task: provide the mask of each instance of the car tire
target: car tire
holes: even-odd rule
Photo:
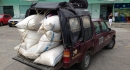
[[[10,25],[9,23],[9,27],[12,27],[11,23]]]
[[[78,66],[80,70],[87,70],[89,67],[91,59],[91,55],[89,51],[87,52],[86,53],[83,59],[79,64],[78,62]]]
[[[112,38],[111,42],[104,48],[109,49],[113,49],[113,48],[115,45],[115,38]]]
[[[3,24],[4,23],[0,22],[0,26],[3,26]]]

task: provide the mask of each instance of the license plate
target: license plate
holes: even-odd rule
[[[12,24],[15,24],[13,21]]]

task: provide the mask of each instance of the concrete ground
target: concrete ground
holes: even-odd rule
[[[117,31],[116,42],[116,44],[114,48],[111,50],[107,50],[103,49],[93,56],[91,62],[90,66],[88,70],[130,70],[130,54],[129,56],[130,52],[130,28],[115,28],[114,26],[111,28]],[[0,26],[0,70],[36,70],[36,69],[29,67],[16,61],[12,60],[12,56],[13,58],[16,54],[17,56],[17,52],[12,49],[20,43],[20,35],[17,29],[18,28],[11,28],[6,25],[7,26]],[[79,70],[75,65],[73,66],[69,69],[67,70]]]

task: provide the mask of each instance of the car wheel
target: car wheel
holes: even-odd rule
[[[115,38],[112,38],[111,42],[104,48],[109,49],[113,49],[113,48],[115,45]]]
[[[78,64],[78,65],[80,69],[81,70],[87,70],[89,67],[91,59],[91,55],[90,52],[86,52],[85,56],[84,57],[84,58],[81,63]]]
[[[4,23],[0,22],[0,26],[4,25],[2,24]]]
[[[11,23],[10,25],[9,23],[9,27],[12,27]]]

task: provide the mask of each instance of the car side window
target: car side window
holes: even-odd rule
[[[83,26],[85,28],[89,28],[90,26],[90,20],[89,16],[82,16]]]
[[[101,22],[102,30],[104,32],[108,31],[108,29],[107,25],[103,22]]]
[[[73,32],[76,32],[80,30],[81,28],[80,29],[80,24],[77,18],[70,18],[69,21],[70,26],[70,30]]]
[[[5,18],[9,18],[11,16],[7,15],[4,15]]]
[[[95,33],[97,34],[101,33],[101,31],[100,27],[99,22],[93,22],[95,27]]]

